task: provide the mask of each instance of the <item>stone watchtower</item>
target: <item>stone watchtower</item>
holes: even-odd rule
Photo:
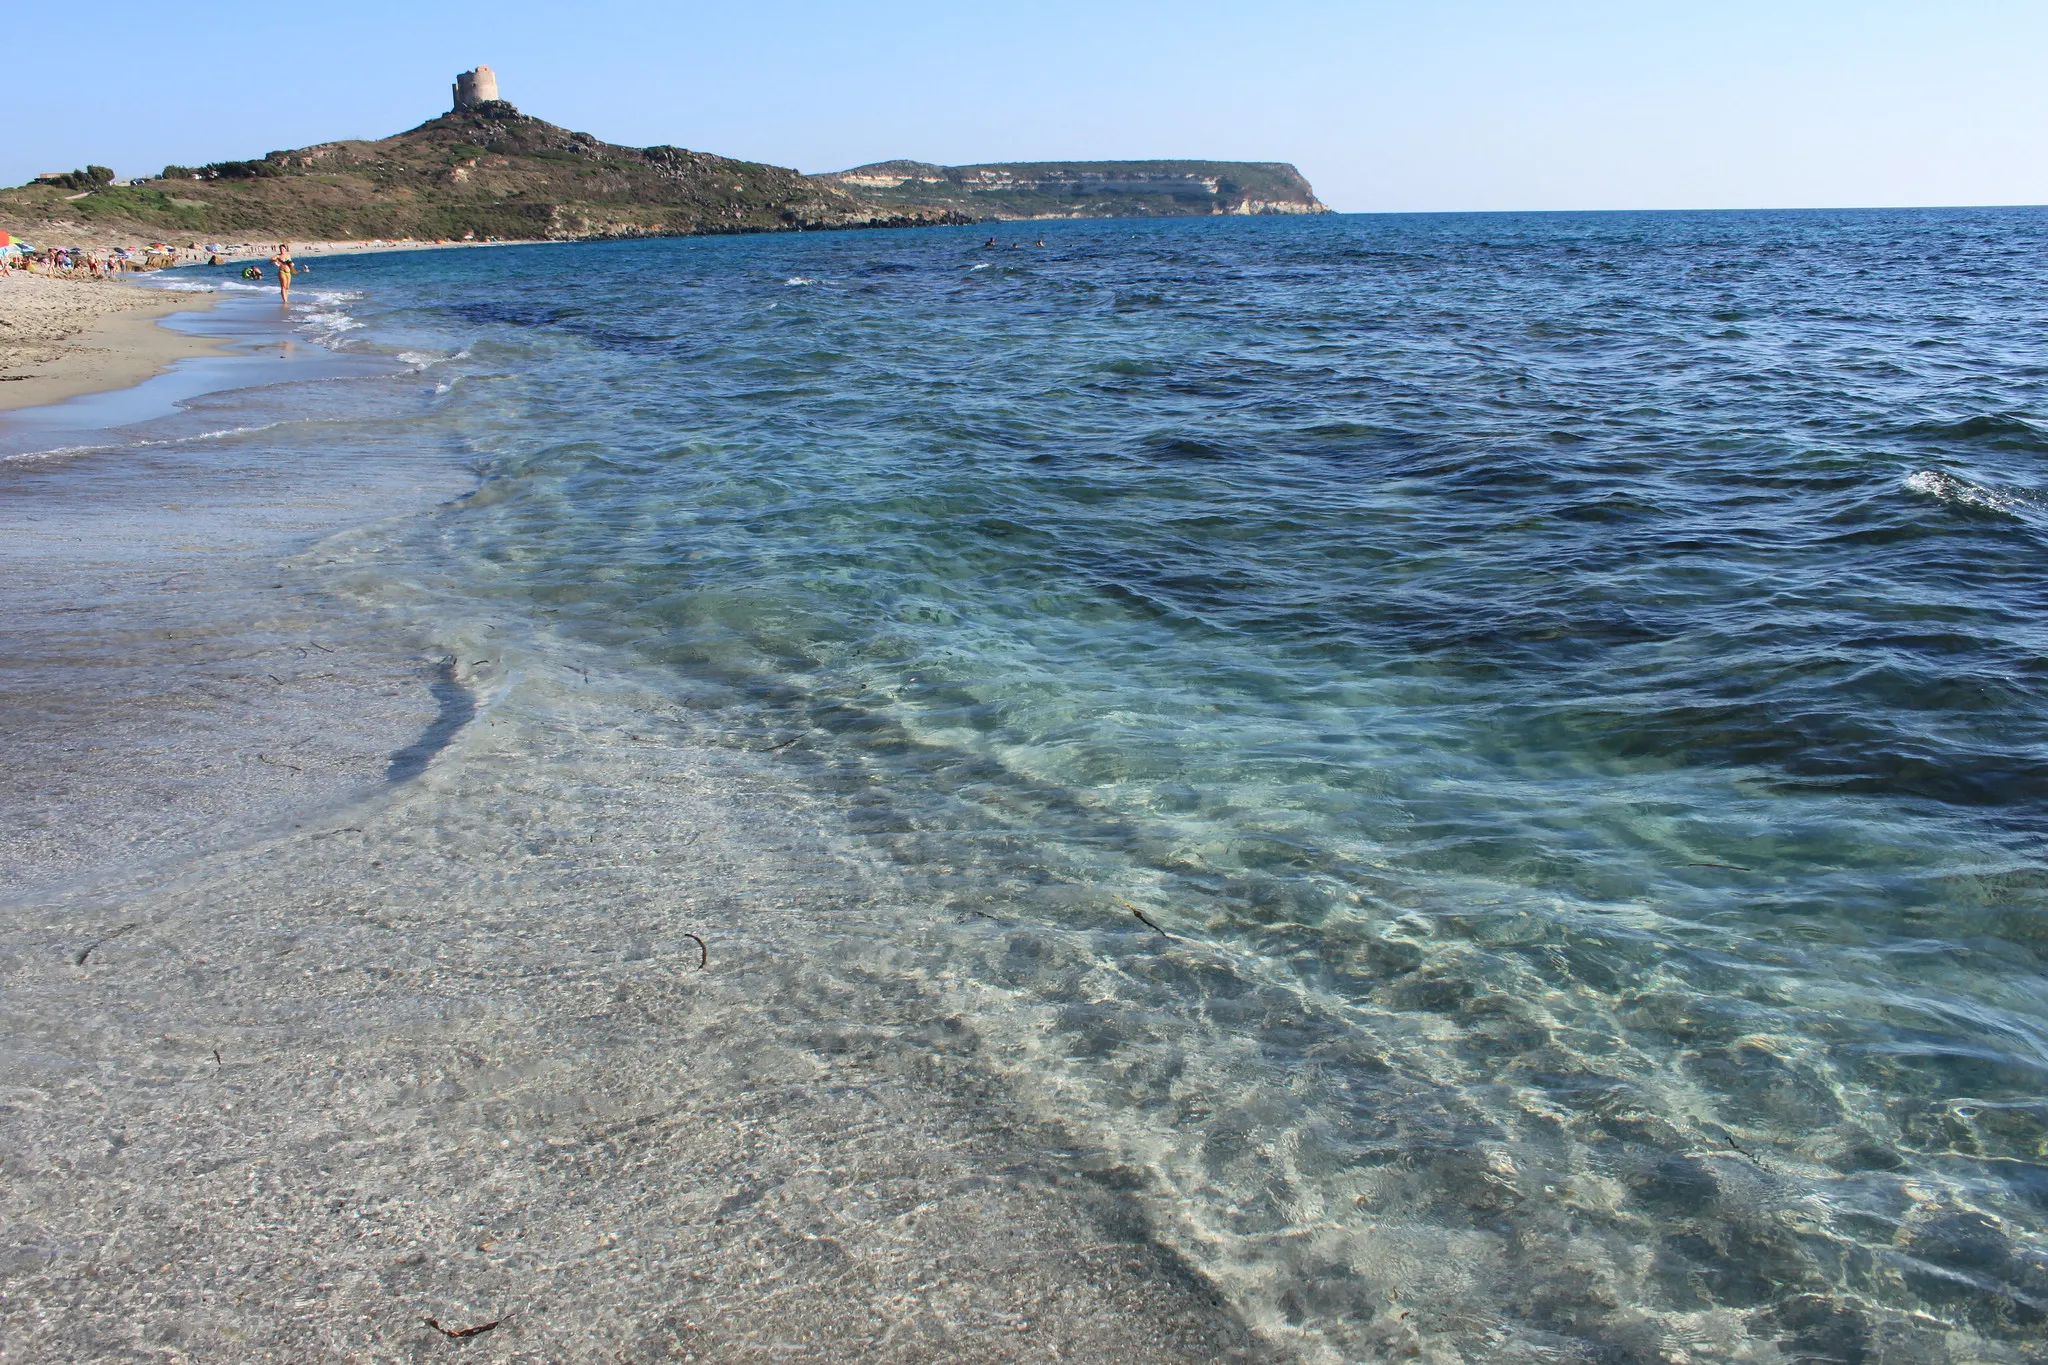
[[[454,110],[459,111],[470,109],[487,102],[494,102],[500,99],[496,77],[488,65],[481,65],[473,70],[461,73],[457,76],[453,86]]]

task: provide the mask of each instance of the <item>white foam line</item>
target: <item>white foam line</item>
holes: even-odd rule
[[[288,424],[284,422],[272,422],[252,426],[228,428],[171,438],[120,443],[102,443],[56,448],[43,451],[19,453],[0,457],[0,462],[15,462],[36,461],[101,452],[174,446],[260,432]]]

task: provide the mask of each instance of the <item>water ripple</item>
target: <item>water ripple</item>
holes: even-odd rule
[[[800,735],[782,762],[904,915],[897,969],[936,973],[1012,1088],[1140,1174],[1159,1230],[1261,1329],[1317,1359],[2038,1361],[2048,1307],[2047,876],[2048,709],[2040,456],[2048,446],[2048,214],[1985,212],[1387,217],[1291,223],[1052,225],[1042,250],[984,252],[977,231],[604,245],[524,277],[514,300],[482,253],[357,263],[374,326],[501,382],[456,388],[438,420],[463,429],[489,475],[485,493],[433,523],[449,598],[526,616],[537,655],[596,643],[719,733]]]

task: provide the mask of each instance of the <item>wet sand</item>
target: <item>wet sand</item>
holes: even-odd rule
[[[156,326],[156,320],[173,313],[213,308],[218,298],[208,293],[148,291],[115,281],[75,280],[16,271],[0,281],[0,411],[47,405],[80,395],[130,387],[164,370],[179,359],[224,353],[212,341]]]

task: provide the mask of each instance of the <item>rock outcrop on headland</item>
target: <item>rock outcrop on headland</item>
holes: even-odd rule
[[[1003,163],[949,166],[897,159],[811,177],[815,181],[853,192],[874,203],[951,210],[979,219],[1310,214],[1330,212],[1292,164],[1179,160]]]

